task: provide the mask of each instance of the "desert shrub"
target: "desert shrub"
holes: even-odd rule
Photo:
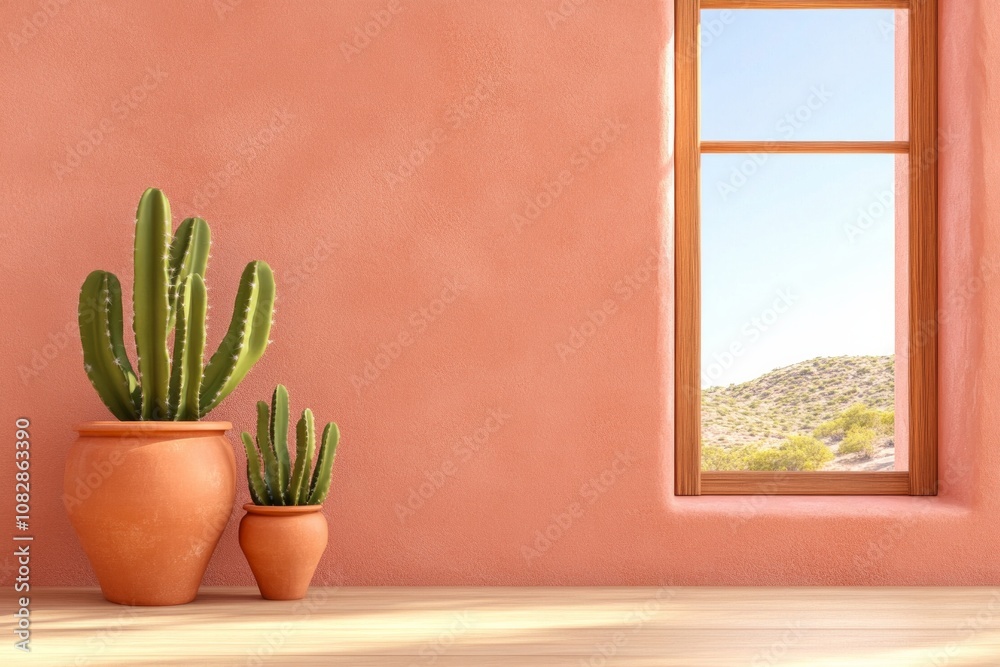
[[[894,434],[894,412],[890,411],[882,411],[875,426],[876,430],[881,434],[890,435]]]
[[[829,448],[815,438],[808,436],[789,436],[779,447],[764,447],[758,443],[754,443],[728,449],[717,447],[705,447],[702,451],[702,469],[724,471],[742,470],[757,471],[810,471],[817,470],[834,458]]]
[[[702,469],[717,471],[740,471],[751,470],[750,461],[763,447],[759,442],[745,445],[726,448],[716,446],[702,447]]]
[[[848,431],[838,447],[838,454],[863,453],[866,457],[871,458],[875,452],[875,439],[877,434],[875,428],[866,426],[864,427],[856,427]]]
[[[815,438],[808,436],[789,436],[778,448],[759,449],[747,457],[747,470],[811,471],[817,470],[833,459],[833,455],[829,448]]]
[[[845,438],[853,429],[870,428],[874,429],[880,434],[891,434],[893,430],[894,415],[893,411],[884,411],[872,409],[860,403],[855,403],[846,409],[839,415],[832,420],[825,422],[815,429],[813,435],[818,438]]]

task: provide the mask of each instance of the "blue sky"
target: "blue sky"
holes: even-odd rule
[[[768,155],[704,155],[702,162],[702,378],[704,387],[746,381],[773,369],[818,356],[888,354],[894,352],[894,155]],[[702,90],[702,138],[706,140],[894,140],[894,71],[893,12],[888,10],[744,10],[731,12],[703,11]]]

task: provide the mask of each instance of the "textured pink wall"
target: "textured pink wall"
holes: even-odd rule
[[[995,427],[1000,361],[984,343],[998,326],[997,270],[1000,262],[1000,195],[993,187],[1000,136],[995,110],[1000,6],[987,0],[943,0],[941,421],[942,493],[938,498],[676,498],[672,497],[671,276],[671,237],[671,5],[667,2],[578,3],[549,1],[195,2],[144,3],[83,0],[2,3],[0,208],[3,212],[3,422],[12,443],[15,416],[33,419],[35,583],[94,584],[60,503],[62,467],[75,422],[107,416],[83,374],[74,323],[76,289],[91,268],[113,269],[130,284],[132,218],[139,195],[150,184],[166,190],[178,218],[197,211],[211,222],[217,245],[209,275],[218,337],[243,263],[266,258],[280,275],[276,344],[244,385],[212,416],[250,427],[253,403],[280,381],[290,386],[294,408],[313,407],[320,420],[336,418],[345,433],[330,500],[331,544],[316,581],[357,584],[980,584],[1000,581],[996,551],[1000,503]],[[250,584],[250,574],[236,543],[236,510],[208,574],[208,583]],[[0,505],[0,523],[12,525],[10,493]],[[9,482],[13,447],[7,445],[1,469]]]

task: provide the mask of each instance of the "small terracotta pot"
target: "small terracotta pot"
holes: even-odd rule
[[[212,554],[231,515],[235,496],[235,458],[225,434],[231,427],[230,422],[124,422],[102,421],[85,423],[76,427],[79,435],[69,452],[65,469],[63,501],[75,531],[97,577],[104,597],[111,602],[133,605],[175,605],[194,600]]]
[[[294,600],[304,598],[316,568],[327,546],[328,528],[326,517],[321,513],[322,505],[294,506],[260,506],[245,503],[246,514],[241,521],[239,531],[239,542],[253,573],[262,597],[272,600]]]

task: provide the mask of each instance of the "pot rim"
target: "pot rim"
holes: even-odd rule
[[[292,516],[313,513],[321,511],[323,507],[323,504],[309,505],[279,506],[267,506],[257,505],[253,503],[245,503],[242,508],[249,514],[265,516]]]
[[[192,432],[205,433],[215,432],[224,433],[232,428],[232,423],[227,421],[128,421],[103,420],[83,422],[73,427],[81,435],[124,435]]]

